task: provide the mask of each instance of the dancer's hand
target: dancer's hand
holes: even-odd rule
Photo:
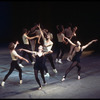
[[[20,48],[22,49],[18,49],[19,53],[20,52],[24,49]]]
[[[50,49],[49,53],[53,53],[52,49],[51,51]]]
[[[37,27],[40,28],[40,24],[38,24]]]
[[[24,60],[28,63],[30,62],[26,59]]]
[[[16,44],[19,44],[19,41],[16,41]]]
[[[99,39],[95,39],[94,41],[93,39],[93,42],[97,42],[98,40]]]

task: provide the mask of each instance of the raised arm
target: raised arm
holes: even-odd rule
[[[61,25],[62,30],[64,33],[64,29],[65,30],[63,25]]]
[[[76,46],[76,44],[74,44],[71,40],[66,37],[63,37],[68,40],[68,41],[71,45]]]
[[[20,42],[16,41],[14,48],[16,48],[19,43]]]
[[[37,25],[36,25],[30,29],[32,30],[33,32],[37,27]]]
[[[59,25],[56,25],[56,29],[60,32],[59,27],[58,29]]]
[[[83,50],[93,43],[94,42],[99,41],[97,39],[90,41],[90,42],[83,46],[82,47]]]
[[[39,28],[41,35],[43,39],[45,38],[42,30],[40,27],[40,24],[36,26]]]

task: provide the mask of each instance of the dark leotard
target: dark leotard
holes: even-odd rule
[[[40,56],[36,55],[36,61],[34,65],[34,69],[37,70],[41,70],[45,68],[45,56],[38,57]]]
[[[75,61],[80,62],[80,57],[82,53],[82,49],[80,49],[80,51],[75,53],[75,55],[72,60],[74,62]]]

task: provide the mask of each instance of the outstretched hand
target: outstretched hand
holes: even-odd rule
[[[16,44],[19,44],[19,41],[16,41]]]
[[[99,39],[95,39],[94,41],[93,39],[93,42],[97,42],[98,40]]]
[[[37,27],[40,28],[40,24],[38,24]]]
[[[20,52],[24,49],[20,48],[22,49],[18,49],[19,53]]]
[[[25,61],[28,63],[30,62],[26,59]]]

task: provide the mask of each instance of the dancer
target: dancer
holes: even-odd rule
[[[38,25],[37,23],[35,31],[33,33],[37,36],[38,34],[39,38],[37,39],[36,37],[35,42],[35,51],[38,51],[38,47],[41,43],[41,46],[43,44],[43,40],[42,40],[40,31],[38,27],[37,28]]]
[[[66,44],[68,43],[64,40],[65,34],[64,36],[64,31],[62,27],[59,27],[59,33],[57,34],[58,42],[58,50],[56,58],[56,62],[60,63],[61,65],[62,63],[62,58],[64,54],[65,50],[64,48],[65,44]],[[61,53],[61,54],[60,55],[60,53]]]
[[[24,51],[30,53],[32,53],[33,54],[34,52],[36,60],[33,68],[34,68],[34,70],[35,78],[39,86],[38,90],[39,88],[39,91],[42,87],[42,86],[38,77],[38,71],[40,71],[42,79],[45,85],[46,84],[47,84],[45,80],[44,74],[45,62],[45,55],[49,53],[52,53],[54,51],[43,52],[43,47],[41,44],[38,48],[38,52],[36,51],[32,51],[24,49],[19,49],[20,51]]]
[[[35,38],[39,38],[39,36],[38,35],[33,37],[28,37],[29,31],[25,28],[23,29],[23,33],[22,37],[24,45],[23,44],[24,49],[26,49],[30,50],[30,48],[29,41],[27,41]],[[35,62],[34,63],[33,58],[31,54],[29,53],[24,52],[23,50],[22,56],[25,57],[26,54],[28,54],[28,56],[32,64],[36,63]],[[21,67],[25,67],[21,64],[22,62],[22,60],[19,61],[19,66]]]
[[[21,83],[22,85],[22,69],[19,67],[18,62],[18,58],[23,60],[27,62],[28,63],[30,62],[26,59],[22,57],[18,54],[17,53],[15,50],[15,49],[18,43],[19,45],[19,42],[17,40],[15,45],[12,41],[9,45],[9,47],[12,60],[10,69],[9,70],[9,71],[4,78],[1,84],[1,86],[4,86],[5,84],[5,82],[9,76],[9,74],[10,76],[13,71],[14,71],[15,67],[19,72],[20,85]]]
[[[50,33],[46,33],[49,31],[45,30],[47,31],[44,30],[46,37],[45,39],[42,29],[41,30],[40,25],[39,23],[38,27],[40,31],[42,37],[44,41],[44,50],[43,51],[47,52],[51,51],[53,44],[54,43],[50,40],[53,38],[53,35],[49,32]],[[54,72],[57,73],[57,71],[54,64],[52,54],[50,54],[52,53],[48,54],[47,53],[46,58],[48,58],[48,60],[49,60]],[[48,72],[48,70],[46,66],[44,67],[46,67],[45,70],[46,74],[45,77],[49,77],[50,75]]]
[[[70,44],[74,46],[74,51],[72,51],[76,53],[75,54],[72,60],[72,64],[70,66],[66,71],[64,77],[63,75],[62,81],[64,81],[65,80],[68,73],[76,66],[77,66],[78,70],[78,79],[80,79],[80,72],[81,68],[80,61],[80,57],[82,53],[82,51],[86,48],[91,44],[92,44],[92,43],[97,41],[97,39],[91,41],[85,45],[83,46],[80,45],[82,44],[78,41],[77,40],[77,44],[74,44],[71,40],[66,37],[64,38],[67,39]]]
[[[69,38],[74,44],[75,42],[76,44],[77,38],[76,34],[77,26],[75,26],[72,31],[72,33]],[[67,58],[68,61],[71,61],[73,56],[72,54],[73,48],[74,50],[74,46],[70,44],[70,48]]]

